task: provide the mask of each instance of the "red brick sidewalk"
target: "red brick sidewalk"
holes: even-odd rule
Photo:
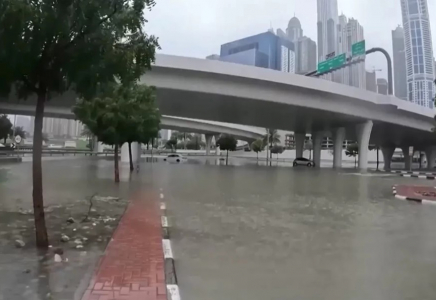
[[[167,300],[164,270],[164,261],[162,245],[162,236],[158,194],[142,192],[136,195],[129,205],[118,226],[107,248],[96,273],[84,295],[81,300]]]
[[[424,186],[404,185],[397,185],[399,186],[395,186],[396,191],[396,195],[402,196],[408,198],[408,200],[415,200],[419,201],[422,200],[435,201],[436,203],[436,188],[431,186]]]

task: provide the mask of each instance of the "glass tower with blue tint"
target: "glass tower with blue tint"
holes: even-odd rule
[[[419,105],[430,108],[434,107],[433,99],[435,94],[434,83],[434,73],[433,52],[428,7],[427,0],[401,0],[402,15],[403,21],[405,45],[406,57],[407,87],[407,100]]]
[[[273,32],[269,31],[221,45],[220,60],[230,62],[254,66],[276,70],[289,73],[295,73],[295,59],[294,44],[287,40],[276,35]]]

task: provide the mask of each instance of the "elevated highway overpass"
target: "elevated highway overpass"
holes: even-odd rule
[[[341,167],[342,143],[344,139],[357,140],[359,144],[359,168],[367,168],[367,153],[369,143],[380,145],[388,167],[395,147],[406,149],[411,146],[425,150],[429,158],[436,158],[435,141],[432,129],[434,125],[434,111],[391,96],[380,95],[372,92],[320,79],[285,73],[272,70],[216,61],[167,55],[157,55],[153,70],[142,76],[140,82],[157,87],[157,99],[160,110],[165,115],[187,118],[199,119],[292,131],[296,132],[296,145],[297,157],[302,154],[305,134],[309,133],[313,134],[314,158],[316,164],[320,159],[321,143],[323,136],[332,136],[334,144],[334,167]],[[75,97],[73,91],[54,98],[47,104],[54,114],[63,108],[69,108],[73,105]],[[34,98],[26,102],[18,101],[12,93],[8,99],[0,99],[0,103],[34,106]],[[408,157],[408,149],[404,154]]]

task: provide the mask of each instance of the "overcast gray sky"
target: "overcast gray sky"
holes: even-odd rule
[[[158,35],[162,49],[161,53],[203,58],[210,54],[219,54],[221,44],[234,40],[266,31],[272,23],[274,29],[280,28],[285,29],[289,20],[295,14],[300,19],[304,33],[315,41],[317,40],[316,25],[317,19],[316,0],[171,0],[156,0],[157,5],[148,15],[148,33]],[[368,48],[376,46],[382,47],[392,52],[391,30],[395,29],[402,22],[400,0],[338,0],[339,14],[343,13],[348,17],[356,18],[364,28]],[[374,67],[383,69],[383,75],[386,71],[385,60],[381,54],[372,54],[367,59],[366,67],[369,71]],[[433,45],[436,46],[436,0],[428,0],[433,37]]]

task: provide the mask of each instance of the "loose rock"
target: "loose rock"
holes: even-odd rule
[[[54,261],[57,262],[62,262],[62,259],[60,255],[59,254],[55,254],[54,257]]]
[[[80,240],[80,239],[76,239],[75,238],[74,243],[80,245],[84,243]]]
[[[25,271],[24,269],[24,273],[28,274],[29,273],[32,271],[30,269],[26,269]]]
[[[20,214],[24,215],[28,215],[33,213],[32,210],[25,210],[21,208],[20,207],[19,212]]]
[[[78,244],[77,246],[76,244],[76,249],[82,249],[83,247],[83,245],[82,244]]]
[[[70,216],[67,220],[67,224],[68,223],[70,224],[75,223],[75,219],[71,217]]]
[[[15,240],[15,246],[18,248],[23,248],[25,245],[24,241],[20,240]]]
[[[67,242],[71,239],[67,236],[68,235],[62,234],[61,239],[60,238],[61,242]]]

